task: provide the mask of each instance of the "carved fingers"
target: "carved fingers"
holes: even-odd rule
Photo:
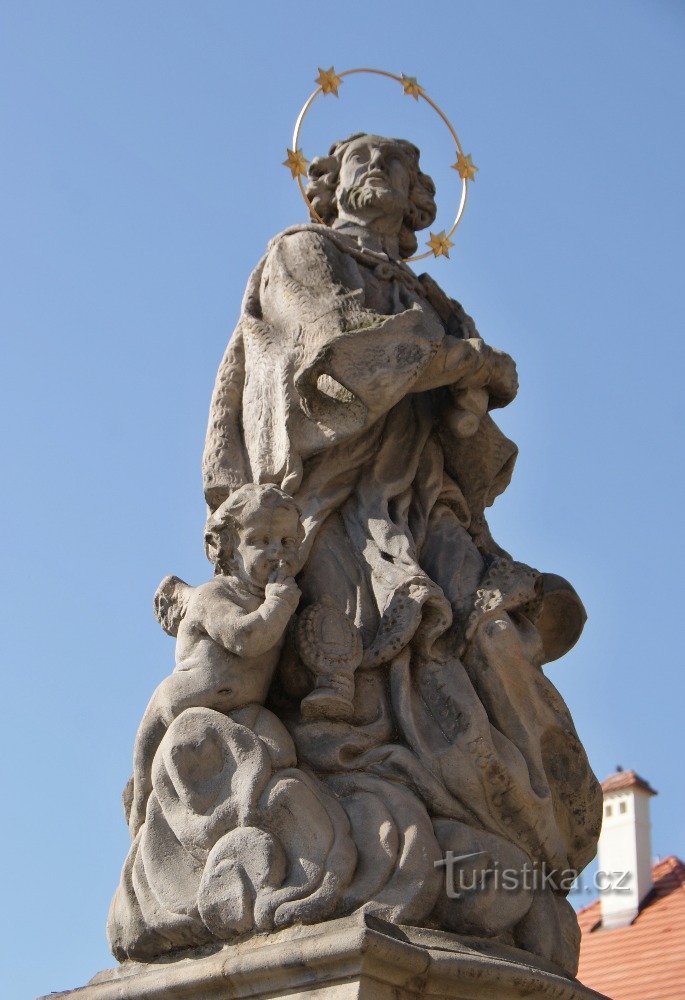
[[[487,387],[490,398],[490,408],[500,407],[508,404],[515,398],[519,387],[516,365],[513,359],[506,353],[493,348],[489,348],[488,366],[489,372]]]

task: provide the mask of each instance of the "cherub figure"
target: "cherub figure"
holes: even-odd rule
[[[216,565],[214,580],[194,588],[174,576],[165,577],[155,595],[155,613],[166,633],[177,637],[175,670],[156,689],[145,712],[135,740],[129,828],[134,837],[143,822],[150,790],[153,758],[169,725],[181,712],[190,707],[204,707],[227,713],[251,703],[264,704],[280,652],[285,630],[301,596],[293,576],[303,531],[296,505],[290,496],[273,486],[248,484],[235,491],[208,519],[205,535],[206,556]]]

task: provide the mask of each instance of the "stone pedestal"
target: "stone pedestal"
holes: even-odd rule
[[[199,1000],[245,998],[307,1000],[406,1000],[428,997],[443,1000],[533,1000],[602,1000],[601,995],[568,978],[549,964],[534,962],[529,954],[475,938],[463,938],[443,932],[395,925],[367,915],[356,915],[315,925],[294,927],[276,933],[255,936],[210,952],[203,950],[149,964],[126,963],[118,968],[99,973],[88,985],[70,992],[50,995],[85,1000]]]

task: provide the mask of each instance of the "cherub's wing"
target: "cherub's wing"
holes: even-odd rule
[[[162,627],[169,635],[176,636],[181,622],[187,611],[189,599],[194,588],[176,576],[170,575],[163,579],[158,587],[154,596],[154,609],[156,618]]]

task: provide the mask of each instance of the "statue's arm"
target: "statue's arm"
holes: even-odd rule
[[[269,330],[277,331],[280,345],[288,343],[287,349],[294,364],[294,383],[302,399],[309,401],[316,396],[318,379],[324,374],[335,380],[366,407],[370,419],[386,411],[408,392],[429,363],[445,336],[443,325],[432,309],[423,309],[416,300],[399,312],[381,313],[370,306],[362,274],[356,260],[323,235],[310,230],[282,237],[268,254],[260,291],[264,318]]]
[[[486,389],[490,397],[492,406],[504,406],[515,398],[518,386],[515,364],[510,356],[487,345],[480,338],[464,339],[446,335],[432,359],[414,384],[412,391],[417,392],[448,386],[458,391],[469,389]]]
[[[279,642],[298,603],[300,592],[292,578],[288,581],[267,584],[264,601],[255,611],[248,612],[236,605],[230,598],[214,590],[202,595],[198,619],[202,627],[213,640],[238,657],[245,658],[256,658],[271,649]]]
[[[311,351],[312,369],[325,370],[358,396],[374,411],[378,401],[391,404],[406,392],[418,392],[450,385],[458,390],[487,388],[491,407],[505,405],[515,397],[517,389],[515,364],[509,356],[486,345],[478,336],[468,339],[447,334],[437,311],[413,303],[404,310],[388,315],[368,309],[359,270],[353,259],[320,234],[306,231],[281,238],[269,255],[262,284],[262,299],[266,315],[282,328],[283,324],[298,329],[303,371],[307,366],[307,356]],[[318,347],[323,365],[313,358]]]

